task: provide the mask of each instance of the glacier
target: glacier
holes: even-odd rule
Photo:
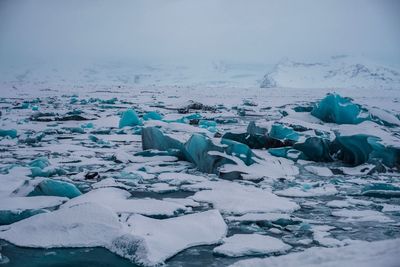
[[[99,86],[95,91],[71,87],[54,86],[59,91],[44,91],[40,98],[30,88],[22,86],[17,90],[18,100],[6,90],[1,99],[1,129],[15,129],[16,136],[5,135],[0,137],[0,247],[10,263],[58,261],[68,258],[79,263],[89,258],[96,262],[111,260],[119,265],[175,266],[189,262],[220,265],[240,264],[248,258],[253,262],[273,261],[284,262],[297,253],[328,255],[346,251],[356,253],[364,247],[387,244],[399,237],[399,117],[398,98],[391,89],[379,91],[368,89],[362,92],[349,88],[330,90],[301,89],[293,95],[293,88],[261,89],[256,85],[243,91],[225,87],[167,87],[147,86],[118,88],[118,92]],[[386,258],[370,254],[379,264]],[[121,129],[120,124],[126,111],[127,122]],[[25,253],[26,259],[16,258],[16,253]],[[388,250],[387,261],[395,257]],[[29,102],[28,108],[18,108]]]

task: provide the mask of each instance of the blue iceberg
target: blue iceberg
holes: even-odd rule
[[[148,120],[162,120],[163,118],[163,116],[157,112],[153,111],[150,111],[143,115],[143,119],[147,121]]]
[[[298,133],[291,128],[284,126],[285,125],[274,123],[276,124],[273,124],[270,131],[269,136],[273,138],[283,140],[287,140],[298,141],[300,136]]]
[[[330,154],[330,141],[327,139],[319,137],[309,137],[302,143],[294,143],[293,148],[298,150],[302,152],[309,159],[318,162],[329,162],[333,160]]]
[[[42,209],[29,209],[25,210],[0,210],[0,225],[7,225],[25,219],[34,215],[42,213],[47,212],[46,210]]]
[[[70,183],[51,179],[45,179],[39,183],[34,189],[34,190],[29,193],[28,196],[55,196],[73,198],[78,196],[82,194],[78,188],[74,185]]]
[[[358,165],[376,160],[380,161],[384,164],[389,167],[394,167],[400,165],[400,149],[391,147],[386,147],[379,142],[382,141],[378,138],[373,136],[361,134],[349,136],[336,136],[335,143],[339,150],[338,157],[345,162],[354,165]]]
[[[185,154],[184,144],[175,139],[164,134],[161,130],[156,127],[147,127],[142,129],[141,135],[142,137],[142,149],[146,151],[146,150],[150,150],[169,151],[174,155],[181,159],[186,160],[188,159]]]
[[[208,138],[200,134],[193,134],[189,140],[185,144],[185,148],[187,156],[190,162],[195,163],[198,169],[203,172],[209,173],[213,173],[218,174],[221,166],[228,163],[234,164],[235,162],[221,155],[212,155],[208,152],[215,151],[224,153],[224,148],[216,145]]]
[[[358,124],[366,119],[359,117],[360,113],[360,107],[352,102],[349,98],[344,98],[337,94],[328,94],[325,98],[315,105],[310,114],[320,119],[325,122],[341,124]]]
[[[7,137],[7,136],[12,138],[16,138],[17,136],[17,130],[13,129],[7,130],[0,129],[0,137]]]
[[[139,125],[143,124],[142,123],[136,113],[133,109],[129,109],[122,113],[121,118],[119,122],[119,128],[122,128],[127,126],[131,127]]]

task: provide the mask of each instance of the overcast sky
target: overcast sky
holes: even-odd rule
[[[15,58],[26,59],[30,58],[49,59],[65,57],[74,60],[89,57],[100,59],[129,59],[155,63],[172,62],[180,63],[187,62],[191,63],[215,60],[224,60],[240,62],[273,63],[285,57],[301,60],[315,60],[337,54],[363,55],[377,60],[392,63],[400,62],[400,0],[323,0],[303,1],[231,0],[117,0],[112,1],[80,0],[0,0],[0,56],[9,60]]]

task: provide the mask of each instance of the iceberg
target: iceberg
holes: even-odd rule
[[[212,182],[210,181],[197,184],[188,188],[198,187],[207,189],[195,193],[191,198],[196,201],[210,203],[222,213],[229,214],[235,214],[240,215],[251,212],[291,212],[298,209],[299,207],[296,203],[286,198],[279,197],[271,192],[249,185],[248,186],[226,181],[218,181]]]
[[[335,123],[340,124],[357,124],[361,122],[366,119],[360,117],[360,110],[359,106],[351,102],[350,98],[344,98],[337,94],[328,94],[327,96],[314,106],[313,110],[311,111],[311,115],[315,116],[325,122]]]
[[[256,157],[254,153],[252,151],[247,145],[227,139],[222,138],[221,143],[227,146],[225,150],[229,155],[235,156],[239,158],[248,166],[254,163],[253,157]]]
[[[213,252],[222,255],[232,257],[252,256],[269,254],[274,253],[282,253],[291,249],[291,246],[284,243],[280,239],[264,235],[258,234],[236,234],[234,235],[223,239],[223,244],[214,248]]]
[[[164,134],[161,130],[156,127],[146,127],[142,129],[141,137],[142,135],[142,148],[144,151],[151,150],[168,151],[170,155],[178,156],[179,159],[188,160],[183,143],[169,136]]]
[[[147,249],[140,253],[140,257],[132,257],[124,244],[115,240],[113,246],[117,248],[115,252],[121,256],[130,259],[147,266],[152,266],[160,264],[184,249],[194,246],[215,244],[220,242],[226,235],[228,228],[221,215],[217,210],[211,210],[187,215],[174,218],[165,219],[161,220],[149,218],[138,214],[132,215],[127,222],[130,226],[131,234],[143,239],[143,245]]]
[[[37,184],[34,188],[28,195],[29,196],[57,196],[62,197],[73,198],[81,195],[82,194],[76,186],[72,184],[67,182],[50,179],[43,179],[42,181]]]
[[[386,147],[380,143],[381,139],[377,137],[368,135],[360,134],[348,136],[337,136],[335,140],[336,144],[338,144],[340,150],[339,157],[345,162],[354,165],[359,165],[364,163],[369,162],[375,159],[381,160],[386,166],[393,167],[400,165],[400,149],[392,147]]]
[[[14,197],[0,198],[0,225],[10,224],[19,221],[37,214],[42,213],[49,212],[44,208],[51,208],[60,205],[68,200],[68,198],[61,197],[45,196],[37,196],[33,197]]]
[[[17,136],[17,130],[13,129],[8,130],[0,129],[0,137],[7,137],[7,136],[11,138],[16,138]]]
[[[216,145],[211,140],[200,134],[193,134],[189,140],[185,144],[185,149],[187,153],[189,161],[195,163],[198,169],[203,172],[209,173],[213,173],[218,174],[220,166],[227,164],[234,164],[234,161],[228,158],[221,155],[212,155],[208,152],[213,151],[224,152],[224,148]]]
[[[154,111],[150,111],[143,115],[143,118],[145,121],[150,120],[162,120],[163,118],[163,116],[159,113]]]
[[[273,124],[269,133],[269,136],[273,138],[283,140],[287,140],[298,141],[300,136],[298,133],[291,128],[284,126],[285,125],[274,123],[276,124]]]
[[[46,168],[46,167],[50,166],[50,162],[49,162],[48,158],[44,157],[40,157],[30,162],[29,165],[31,167],[36,167],[42,169]]]
[[[54,168],[48,167],[44,168],[36,167],[32,167],[31,170],[31,177],[45,177],[58,176],[66,174],[65,170],[64,170],[60,168]]]
[[[133,109],[128,109],[122,113],[121,118],[119,122],[119,128],[122,128],[127,126],[130,127],[131,127],[143,124],[142,123],[136,113]]]
[[[222,139],[228,139],[245,144],[246,145],[253,149],[272,148],[282,147],[289,146],[293,145],[294,142],[291,140],[279,140],[266,135],[247,133],[234,133],[226,132],[222,137]]]
[[[294,143],[293,148],[298,150],[302,152],[309,159],[318,162],[329,162],[333,160],[330,154],[330,142],[328,139],[317,137],[308,137],[304,142]]]
[[[123,189],[109,187],[107,188],[101,188],[93,190],[78,197],[72,199],[65,203],[62,207],[65,208],[89,202],[98,204],[108,208],[117,213],[136,213],[151,216],[158,216],[162,217],[171,216],[190,210],[186,206],[171,202],[156,199],[148,198],[139,199],[131,198],[131,194],[127,191]]]
[[[118,219],[117,215],[110,210],[99,205],[91,203],[85,203],[74,207],[60,209],[53,212],[39,214],[17,222],[12,224],[4,231],[0,232],[0,238],[8,241],[18,246],[27,247],[52,248],[57,247],[93,247],[97,246],[106,247],[110,246],[112,240],[121,235],[122,231],[122,226]]]
[[[304,251],[281,256],[276,256],[260,259],[247,259],[239,261],[230,266],[235,267],[260,267],[269,266],[280,267],[295,266],[300,267],[321,266],[325,267],[332,266],[340,266],[344,267],[359,266],[366,266],[370,267],[379,266],[394,267],[398,266],[398,256],[400,252],[400,238],[395,239],[369,242],[363,241],[337,248],[331,248],[315,247],[307,249]]]

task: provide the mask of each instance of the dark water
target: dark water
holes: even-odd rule
[[[107,267],[111,266],[120,267],[135,267],[137,265],[110,252],[103,248],[84,248],[72,249],[68,248],[50,249],[21,248],[10,244],[2,243],[2,249],[1,253],[9,259],[8,263],[0,265],[6,267],[83,267]]]
[[[0,264],[3,267],[80,267],[134,267],[139,266],[129,261],[120,257],[103,248],[69,248],[47,249],[24,248],[18,247],[0,240],[2,248],[1,253],[9,259],[9,263]],[[226,266],[238,260],[230,258],[215,256],[211,250],[216,246],[199,246],[194,248],[190,248],[174,256],[166,262],[166,266],[176,267],[183,266],[195,267],[208,266]],[[244,259],[244,256],[239,259]]]

